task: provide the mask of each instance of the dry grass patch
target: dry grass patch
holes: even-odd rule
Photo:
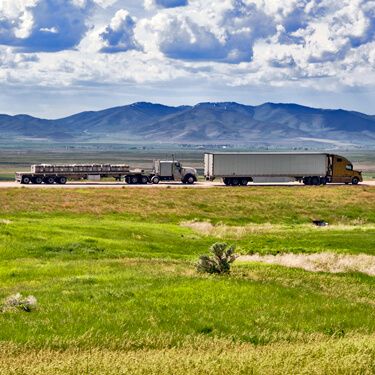
[[[346,231],[362,229],[363,230],[368,230],[375,229],[375,225],[371,224],[362,224],[361,222],[351,225],[340,224],[334,225],[328,225],[324,227],[318,227],[312,224],[286,225],[266,223],[262,224],[248,224],[240,226],[235,226],[227,225],[223,223],[219,223],[215,225],[207,221],[184,221],[179,224],[183,227],[189,228],[202,235],[215,237],[220,239],[229,238],[240,239],[248,235],[266,233],[277,233],[287,231]]]
[[[333,339],[320,342],[292,344],[282,343],[257,347],[250,344],[237,343],[221,339],[207,339],[203,338],[190,342],[185,342],[179,347],[157,350],[113,351],[106,349],[94,348],[90,350],[69,349],[65,351],[58,351],[50,349],[34,350],[6,343],[0,344],[0,374],[56,375],[87,374],[117,375],[121,374],[146,375],[158,374],[169,375],[216,374],[220,375],[259,374],[349,374],[360,373],[365,375],[375,373],[375,336],[367,336],[338,339]]]
[[[353,272],[360,272],[371,276],[375,275],[375,256],[363,254],[355,255],[348,255],[325,252],[324,253],[310,254],[298,254],[288,253],[273,255],[261,255],[257,254],[240,256],[237,260],[245,262],[258,262],[277,265],[294,268],[301,268],[308,271],[315,272],[328,272],[332,273]]]
[[[0,224],[8,225],[12,223],[12,221],[7,219],[0,219]]]
[[[208,236],[212,236],[220,239],[229,237],[238,239],[243,237],[248,234],[257,233],[267,232],[285,229],[286,226],[279,225],[267,223],[263,224],[251,224],[240,226],[231,226],[221,223],[214,225],[210,222],[190,221],[185,221],[180,224],[184,227],[190,228],[200,234]]]

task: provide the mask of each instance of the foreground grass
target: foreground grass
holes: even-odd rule
[[[362,276],[326,276],[310,279],[308,274],[297,270],[287,272],[282,268],[275,268],[254,265],[238,267],[230,278],[200,276],[195,273],[192,265],[183,262],[130,260],[69,261],[60,261],[46,264],[38,259],[21,262],[9,262],[6,268],[2,267],[0,277],[3,295],[11,294],[16,290],[37,296],[40,306],[38,310],[30,314],[9,312],[0,315],[1,335],[3,340],[26,344],[35,347],[46,347],[67,348],[71,346],[84,348],[105,347],[114,349],[161,348],[178,345],[187,336],[201,335],[216,336],[259,345],[282,341],[290,342],[309,341],[319,335],[329,337],[350,335],[355,333],[368,334],[375,332],[373,279]],[[346,293],[340,291],[343,281],[347,287]],[[330,285],[330,291],[324,286],[328,281]],[[11,319],[12,325],[6,324]]]
[[[112,374],[155,374],[340,373],[374,373],[375,296],[374,278],[358,273],[333,274],[315,273],[275,266],[235,263],[232,274],[226,277],[205,276],[195,272],[194,262],[214,241],[222,240],[237,244],[240,253],[314,252],[359,253],[374,254],[375,189],[364,187],[288,189],[276,188],[188,190],[183,189],[71,190],[50,190],[12,189],[0,191],[0,300],[13,293],[32,294],[38,299],[38,308],[32,312],[0,312],[0,373],[57,374],[95,373]],[[181,224],[192,220],[219,224],[207,233]],[[330,228],[317,228],[311,225],[311,218],[322,218],[333,224]]]
[[[104,349],[95,349],[83,351],[74,349],[59,351],[48,349],[25,351],[23,347],[6,344],[0,346],[0,352],[4,353],[0,358],[0,374],[56,375],[61,374],[105,374],[109,375],[130,374],[171,374],[175,375],[184,374],[294,374],[373,374],[375,370],[375,336],[366,336],[340,339],[336,340],[326,340],[305,344],[288,344],[284,343],[257,347],[247,344],[237,344],[230,341],[219,339],[210,340],[202,338],[188,340],[179,347],[159,350],[116,351]]]
[[[242,188],[215,188],[208,191],[198,189],[136,189],[0,189],[1,214],[38,213],[50,213],[64,215],[71,213],[97,215],[115,214],[117,218],[136,221],[146,221],[152,223],[178,223],[183,220],[209,220],[214,223],[222,222],[226,224],[239,225],[250,223],[295,224],[310,223],[314,219],[323,219],[332,224],[356,224],[375,223],[375,187],[353,186],[301,187],[296,186],[284,187],[257,187]]]

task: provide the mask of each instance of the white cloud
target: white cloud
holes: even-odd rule
[[[0,3],[0,44],[18,47],[26,51],[57,51],[75,47],[81,40],[87,30],[87,19],[93,10],[96,3],[91,0],[2,0]]]
[[[275,27],[271,19],[253,3],[248,4],[241,0],[233,0],[231,1],[223,1],[218,7],[216,3],[196,2],[189,7],[184,12],[176,11],[161,12],[153,17],[140,23],[140,32],[146,40],[146,48],[154,49],[156,45],[166,56],[177,59],[218,61],[236,63],[243,61],[250,61],[252,57],[252,47],[255,40],[275,33]]]
[[[136,24],[136,20],[129,15],[128,11],[122,9],[117,11],[115,15],[110,22],[110,24],[99,35],[103,43],[103,47],[101,49],[102,52],[109,52],[107,53],[117,52],[140,49],[140,47],[135,39],[134,34],[134,29]]]
[[[178,86],[176,82],[194,82],[199,86],[202,82],[211,87],[247,88],[260,86],[298,88],[305,87],[336,92],[351,87],[375,87],[375,0],[369,0],[264,0],[190,0],[184,7],[172,7],[172,3],[148,2],[154,11],[137,14],[138,20],[131,16],[126,9],[127,0],[118,1],[110,0],[0,0],[0,43],[9,47],[0,47],[0,82],[42,86],[55,86],[74,87],[78,85],[126,84],[131,83],[152,85],[169,83],[170,87]],[[93,11],[96,16],[94,25],[91,16]],[[103,10],[103,17],[97,17]]]

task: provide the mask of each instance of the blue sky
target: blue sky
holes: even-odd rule
[[[51,118],[55,118],[84,110],[93,110],[140,101],[150,101],[173,105],[197,103],[203,101],[236,101],[247,104],[259,104],[267,101],[280,102],[293,102],[318,107],[352,109],[375,115],[375,0],[366,0],[116,0],[0,0],[0,113],[24,113]]]

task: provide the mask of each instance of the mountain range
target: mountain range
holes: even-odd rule
[[[214,103],[201,103],[194,106],[180,106],[174,107],[150,103],[140,102],[134,104],[97,111],[84,112],[60,119],[50,120],[24,115],[0,115],[0,140],[6,141],[45,140],[59,142],[117,142],[126,143],[139,142],[210,144],[288,145],[293,146],[308,144],[330,144],[335,146],[362,145],[375,145],[375,116],[352,111],[319,109],[293,104],[285,104],[267,103],[257,106],[244,105],[232,102]]]

